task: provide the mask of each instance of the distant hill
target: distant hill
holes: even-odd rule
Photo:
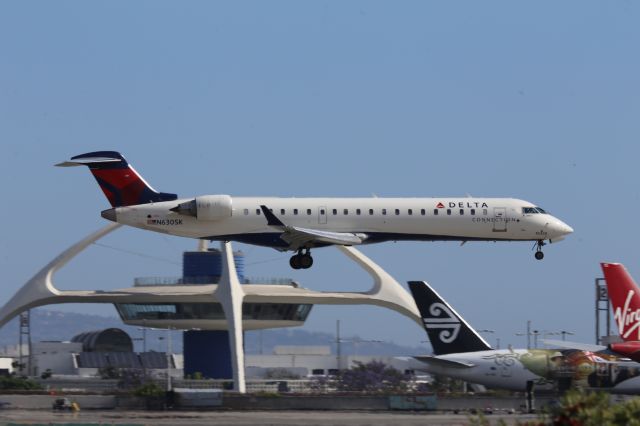
[[[59,311],[38,308],[31,311],[31,337],[33,342],[42,341],[68,341],[79,333],[114,327],[123,329],[135,340],[136,350],[142,351],[142,330],[137,327],[124,325],[118,317],[111,317]],[[329,345],[336,354],[335,334],[321,332],[312,332],[297,328],[275,329],[277,330],[251,331],[245,332],[245,350],[247,354],[272,353],[275,345]],[[392,342],[375,343],[371,342],[356,342],[360,339],[356,336],[345,336],[343,340],[353,340],[341,344],[342,354],[405,356],[424,354],[425,350],[419,347],[408,347],[397,345]],[[6,352],[5,348],[17,345],[19,336],[18,318],[14,318],[0,330],[0,352]],[[147,350],[166,351],[166,331],[147,329]],[[174,331],[172,341],[172,346],[175,353],[182,353],[182,340],[180,332]]]

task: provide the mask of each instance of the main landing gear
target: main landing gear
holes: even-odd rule
[[[538,240],[536,244],[536,250],[535,255],[534,255],[537,260],[542,260],[544,257],[544,253],[542,252],[542,248],[545,244],[543,240]]]
[[[310,268],[313,264],[313,259],[310,253],[310,249],[306,249],[303,254],[303,250],[299,250],[298,253],[290,258],[290,266],[294,269],[306,269]]]

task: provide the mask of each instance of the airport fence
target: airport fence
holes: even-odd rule
[[[101,393],[125,390],[121,385],[121,381],[114,379],[86,378],[81,379],[75,378],[52,378],[48,379],[38,379],[39,384],[47,391]],[[246,380],[247,392],[256,393],[260,392],[269,393],[279,393],[283,392],[298,393],[318,393],[315,380],[275,380]],[[226,380],[200,379],[202,380],[173,379],[171,388],[206,389],[232,390],[233,385],[232,381]],[[156,383],[163,388],[167,387],[166,379],[154,379]],[[331,391],[330,388],[324,391]]]

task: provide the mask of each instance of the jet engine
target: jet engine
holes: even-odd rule
[[[219,220],[233,216],[232,215],[232,198],[228,195],[206,195],[202,196],[199,196],[192,200],[180,204],[170,210],[181,214],[195,217],[199,220]]]

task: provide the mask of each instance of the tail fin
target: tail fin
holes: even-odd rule
[[[73,156],[70,161],[55,164],[60,167],[67,167],[84,165],[88,166],[91,172],[97,181],[112,207],[117,207],[163,201],[169,201],[177,199],[177,194],[161,193],[154,190],[128,163],[120,153],[113,151],[99,151]]]
[[[484,351],[492,349],[490,345],[433,289],[425,281],[410,281],[409,286],[421,316],[435,355],[442,355],[454,353]]]
[[[618,328],[621,338],[625,341],[636,341],[640,340],[640,290],[624,266],[618,263],[600,263],[605,277],[608,293],[611,305],[614,311],[614,319]]]

